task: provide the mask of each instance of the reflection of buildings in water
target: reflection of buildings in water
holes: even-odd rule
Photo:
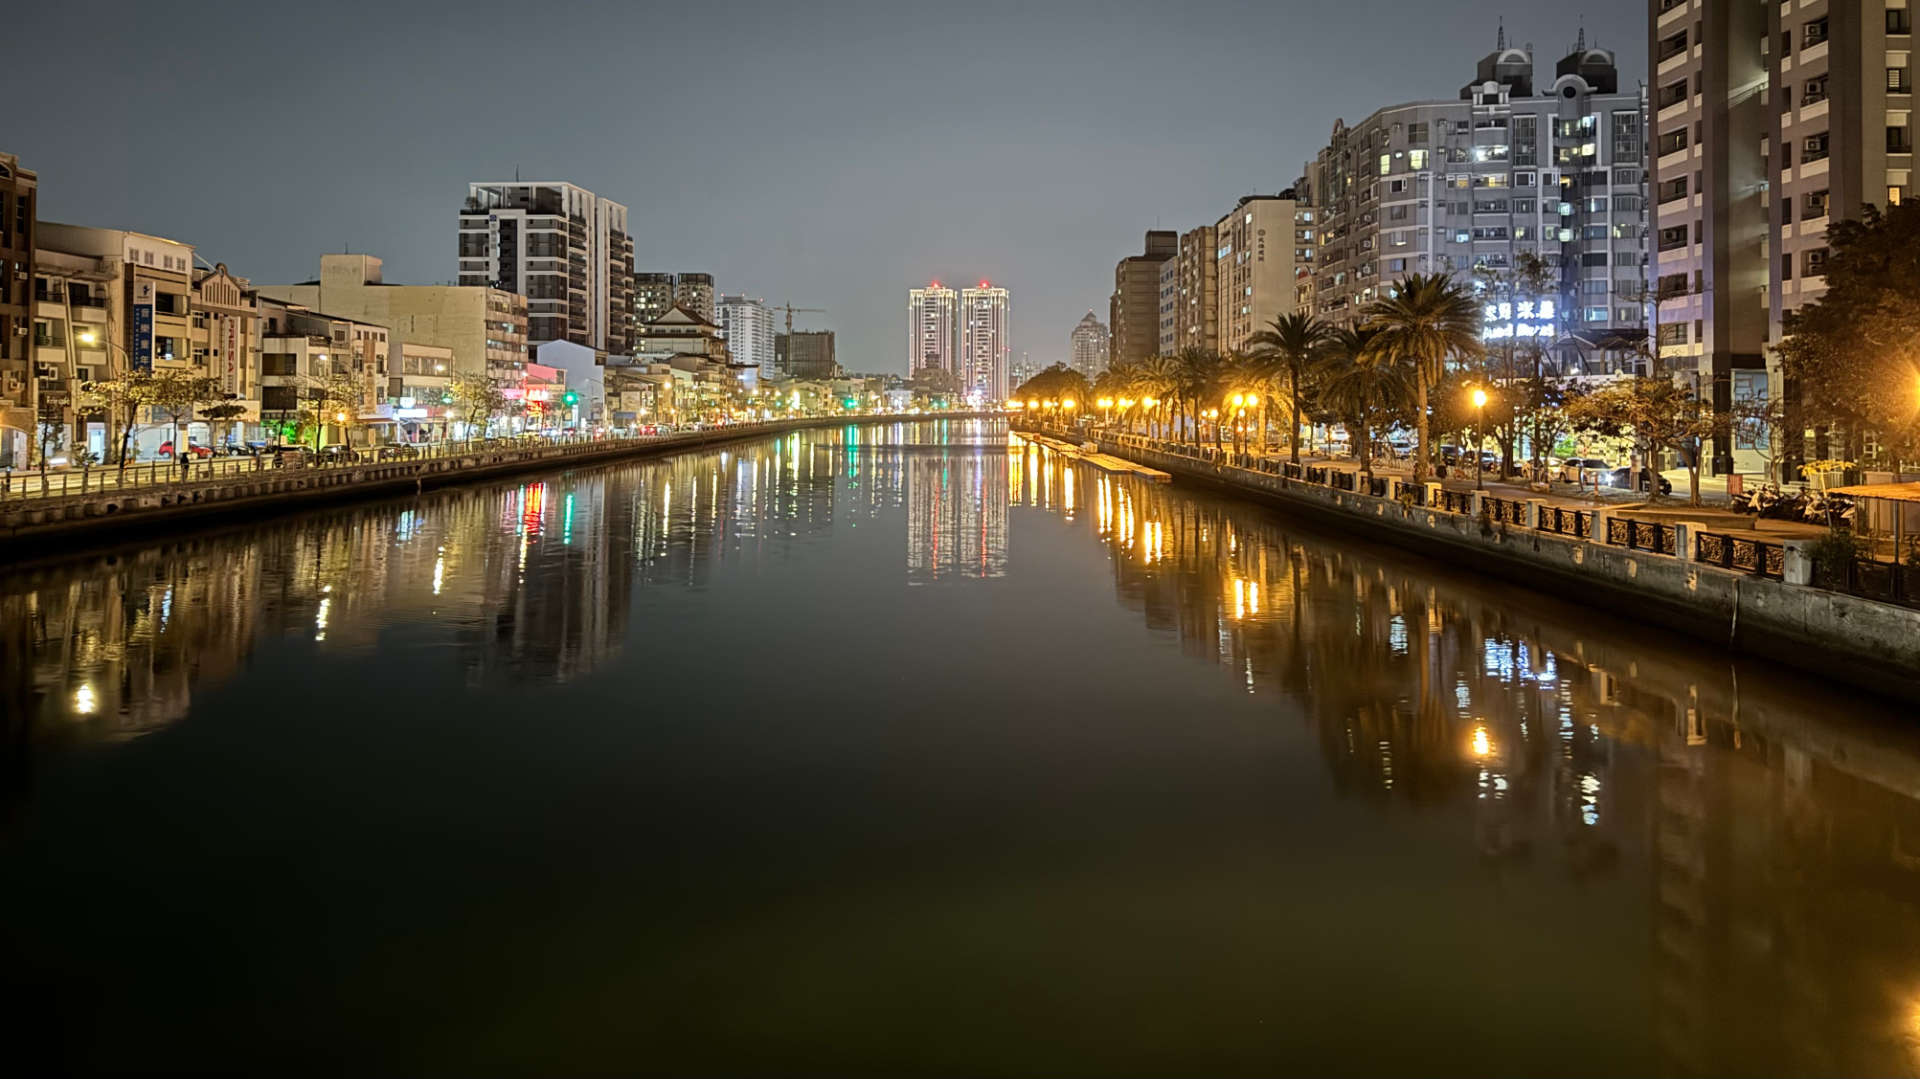
[[[1279,693],[1305,709],[1337,788],[1345,795],[1467,813],[1476,857],[1493,873],[1554,871],[1576,880],[1646,875],[1650,894],[1654,1024],[1665,1070],[1885,1074],[1920,1070],[1920,755],[1911,737],[1890,737],[1887,728],[1833,727],[1830,704],[1750,688],[1744,698],[1717,668],[1527,613],[1524,600],[1404,569],[1322,541],[1302,542],[1257,508],[1225,508],[1132,479],[1110,477],[1034,451],[1015,457],[1014,501],[1061,512],[1067,474],[1078,471],[1090,530],[1110,547],[1120,600],[1252,693]]]
[[[117,566],[96,562],[74,573],[46,572],[30,589],[0,593],[0,625],[6,626],[8,666],[11,690],[7,713],[43,735],[59,732],[93,740],[133,737],[179,720],[186,713],[193,684],[200,679],[224,680],[242,663],[262,598],[259,560],[252,557],[223,558],[216,545],[188,542],[116,559]]]
[[[322,653],[392,647],[382,636],[410,623],[441,628],[464,645],[471,670],[543,679],[577,678],[615,655],[625,637],[633,590],[643,585],[701,586],[716,561],[773,557],[788,539],[827,531],[834,523],[837,482],[859,513],[900,505],[906,488],[905,459],[897,452],[858,453],[854,476],[837,454],[816,452],[824,433],[790,435],[743,454],[731,449],[574,473],[507,487],[449,489],[403,504],[356,508],[39,571],[0,582],[0,625],[9,665],[3,704],[23,735],[91,738],[128,737],[172,723],[187,713],[193,691],[222,682],[244,663],[257,637],[304,636]],[[878,428],[868,443],[925,445],[943,431],[930,423]],[[993,439],[994,425],[946,423],[948,437]],[[999,559],[1004,553],[1004,506],[995,519]]]
[[[916,586],[945,578],[996,578],[1005,574],[1008,549],[1008,455],[999,449],[982,449],[969,452],[905,452],[908,582]]]

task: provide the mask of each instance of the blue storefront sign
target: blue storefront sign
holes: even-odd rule
[[[153,281],[136,281],[130,321],[131,334],[130,363],[133,370],[141,372],[151,372],[153,365],[155,296]]]

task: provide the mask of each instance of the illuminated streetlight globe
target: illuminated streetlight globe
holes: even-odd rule
[[[1471,397],[1473,405],[1477,408],[1482,408],[1487,402],[1488,396],[1484,389],[1476,388],[1472,390]]]

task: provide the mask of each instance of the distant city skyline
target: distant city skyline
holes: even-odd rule
[[[1463,65],[1489,51],[1502,12],[1509,38],[1558,56],[1584,22],[1588,40],[1620,51],[1623,87],[1646,76],[1646,11],[1554,2],[1519,11],[1463,0],[1428,9],[1416,43],[1384,44],[1377,30],[1405,12],[1380,0],[1360,0],[1315,14],[1315,33],[1298,33],[1298,12],[1280,6],[1057,3],[998,11],[995,50],[956,52],[950,44],[979,13],[933,9],[908,22],[882,4],[846,3],[815,10],[743,4],[725,50],[682,49],[680,38],[643,31],[673,9],[644,3],[597,10],[585,23],[596,40],[632,43],[618,63],[579,54],[577,37],[530,34],[515,43],[518,66],[558,73],[564,105],[538,95],[473,95],[470,65],[522,11],[482,0],[463,5],[410,4],[399,10],[342,5],[334,18],[379,17],[380,33],[355,40],[344,79],[336,50],[277,48],[311,31],[310,11],[207,3],[189,20],[138,7],[103,20],[88,10],[33,4],[8,27],[24,41],[86,41],[87,76],[75,79],[70,49],[25,48],[0,71],[0,86],[26,100],[59,86],[61,108],[16,110],[0,147],[38,174],[43,219],[137,230],[178,240],[253,280],[300,281],[321,254],[361,250],[382,256],[391,282],[457,283],[450,211],[474,180],[564,178],[628,208],[636,271],[701,266],[728,290],[831,311],[810,324],[837,330],[850,369],[902,371],[897,290],[933,265],[959,266],[1017,292],[1036,367],[1068,359],[1060,329],[1107,303],[1114,265],[1153,226],[1184,231],[1212,221],[1240,195],[1285,188],[1342,117],[1351,124],[1390,102],[1454,97]],[[346,173],[234,143],[218,167],[152,168],[181,152],[174,133],[139,116],[153,109],[216,109],[225,130],[286,136],[306,126],[347,138],[356,165]],[[1180,80],[1141,79],[1197,24],[1232,25],[1211,65]],[[675,133],[692,151],[662,169],[660,117],[695,111],[738,118],[725,134]],[[655,106],[636,113],[621,92],[630,69],[645,69]],[[928,115],[929,72],[968,103],[964,110]],[[1352,51],[1331,42],[1364,42],[1393,56],[1356,79]],[[197,58],[154,81],[151,56],[190,52]],[[98,118],[82,136],[73,115]]]

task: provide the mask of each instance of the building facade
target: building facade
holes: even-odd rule
[[[1221,347],[1218,299],[1219,261],[1216,225],[1203,225],[1181,235],[1177,256],[1169,263],[1174,267],[1175,291],[1171,340],[1163,326],[1163,351],[1176,352],[1184,348],[1198,348],[1211,352]]]
[[[1219,350],[1236,353],[1250,348],[1251,339],[1276,319],[1295,312],[1297,300],[1296,274],[1303,268],[1296,258],[1296,216],[1312,211],[1299,205],[1292,189],[1275,196],[1252,195],[1244,197],[1212,227],[1215,294],[1214,327]]]
[[[674,276],[674,302],[710,322],[716,319],[716,297],[713,275],[705,273],[679,273]]]
[[[774,346],[773,316],[763,300],[737,295],[723,295],[716,304],[717,322],[726,338],[735,363],[753,366],[761,379],[773,379],[779,374]]]
[[[1010,293],[1005,287],[992,286],[984,279],[977,288],[963,288],[960,293],[961,335],[962,391],[983,401],[996,402],[1006,399],[1009,389],[1010,361]]]
[[[1090,309],[1070,333],[1070,366],[1089,379],[1095,378],[1109,367],[1110,334],[1107,326]],[[1034,372],[1028,371],[1025,377],[1031,377]]]
[[[908,309],[908,371],[910,376],[924,369],[937,370],[961,379],[957,340],[958,320],[958,296],[954,289],[944,287],[935,279],[928,287],[910,289]]]
[[[838,376],[834,331],[795,331],[790,335],[778,334],[776,347],[782,358],[782,367],[791,378],[801,380],[830,379]]]
[[[449,348],[453,351],[455,373],[485,375],[504,389],[521,385],[529,355],[529,315],[527,299],[505,290],[479,285],[401,285],[384,283],[381,258],[363,254],[328,254],[321,257],[320,278],[296,285],[257,285],[260,295],[335,315],[385,325],[392,340]]]
[[[569,182],[471,183],[459,221],[459,283],[464,286],[491,287],[527,297],[529,340],[535,343],[561,339],[612,352],[628,352],[634,331],[632,244],[627,224],[627,208]]]
[[[52,389],[68,384],[53,363],[65,352],[67,338],[73,342],[73,385],[83,370],[94,380],[106,381],[133,372],[173,372],[185,376],[212,376],[205,354],[196,354],[196,324],[205,320],[195,313],[196,280],[193,245],[142,233],[40,221],[38,225],[39,260],[60,268],[61,283],[67,286],[69,302],[77,293],[88,299],[87,309],[59,326],[63,314],[51,309],[39,321],[38,337],[47,348],[46,387]],[[167,435],[154,433],[173,419],[152,409],[136,417],[136,452],[152,452]],[[82,324],[96,299],[106,302],[100,331]],[[48,300],[54,300],[55,273],[46,279]]]
[[[1296,221],[1296,239],[1318,227],[1312,294],[1320,316],[1341,324],[1356,323],[1365,307],[1406,273],[1446,273],[1502,292],[1488,298],[1486,335],[1541,342],[1550,374],[1606,376],[1632,372],[1645,329],[1646,257],[1645,92],[1620,89],[1612,53],[1578,44],[1557,64],[1552,82],[1536,90],[1531,48],[1507,48],[1503,38],[1456,100],[1417,102],[1383,108],[1351,127],[1337,121],[1330,141],[1308,168],[1318,221]],[[1535,296],[1510,295],[1523,255],[1539,257],[1549,278]]]
[[[1913,165],[1911,8],[1899,0],[1815,0],[1779,5],[1728,0],[1649,0],[1649,47],[1653,68],[1653,151],[1651,189],[1654,197],[1656,338],[1663,373],[1692,381],[1723,410],[1739,399],[1781,395],[1792,409],[1794,395],[1781,377],[1776,351],[1787,314],[1824,293],[1828,222],[1857,217],[1864,207],[1898,204],[1910,195]],[[1764,468],[1766,455],[1723,436],[1714,448],[1714,470],[1752,472]],[[1779,456],[1788,476],[1806,448],[1789,444]]]
[[[0,467],[26,468],[39,408],[31,356],[37,347],[32,341],[34,260],[37,216],[37,174],[20,166],[16,156],[0,153]]]
[[[257,304],[262,322],[260,408],[263,423],[275,428],[286,441],[303,441],[310,445],[388,441],[394,437],[396,403],[385,399],[390,388],[389,330],[378,323],[329,315],[300,304],[262,296]]]
[[[634,316],[637,329],[643,327],[665,313],[674,305],[675,284],[673,273],[648,272],[635,274],[634,299]]]
[[[1110,299],[1109,322],[1111,336],[1110,363],[1140,363],[1158,351],[1160,344],[1160,275],[1162,265],[1178,254],[1178,234],[1172,231],[1153,230],[1146,232],[1143,253],[1121,259],[1115,266],[1113,292]]]

